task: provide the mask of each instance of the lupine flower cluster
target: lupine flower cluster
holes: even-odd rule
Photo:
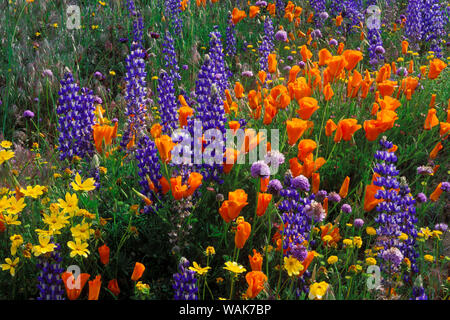
[[[369,62],[374,70],[377,66],[384,61],[384,56],[385,50],[384,50],[382,41],[381,36],[381,29],[377,28],[377,26],[368,29],[368,34],[367,36],[369,44],[368,50],[369,54]]]
[[[60,244],[55,244],[56,246],[53,252],[48,256],[40,255],[37,265],[38,270],[39,268],[38,282],[37,286],[39,291],[39,295],[36,300],[65,300],[64,295],[65,294],[63,282],[60,276],[64,270],[61,265],[62,259],[60,253]]]
[[[177,103],[175,93],[175,86],[173,77],[169,73],[164,70],[161,70],[158,80],[158,85],[157,89],[158,93],[158,100],[160,108],[160,112],[162,129],[165,134],[169,134],[178,127],[178,122]]]
[[[175,273],[173,276],[174,283],[173,284],[173,288],[175,292],[174,299],[177,300],[198,300],[198,291],[197,280],[195,276],[195,271],[189,270],[190,262],[186,258],[182,258],[179,264],[179,273]]]
[[[147,136],[143,136],[139,141],[136,151],[136,159],[138,163],[138,173],[141,179],[140,179],[139,183],[141,187],[141,193],[149,199],[153,201],[155,200],[155,196],[153,192],[150,188],[149,180],[151,181],[157,190],[161,189],[159,180],[163,177],[160,172],[160,167],[158,153],[157,149],[154,142]],[[146,206],[144,210],[145,213],[152,211],[152,206]]]
[[[183,27],[183,21],[181,17],[181,14],[180,1],[176,0],[165,0],[165,13],[168,18],[170,22],[170,30],[176,35],[181,35]]]
[[[172,78],[177,80],[181,80],[181,76],[179,72],[179,68],[176,54],[174,46],[174,40],[171,34],[170,35],[170,31],[166,31],[166,34],[164,38],[163,46],[162,51],[164,55],[164,64],[166,71],[170,73]]]
[[[145,63],[144,59],[146,55],[145,50],[142,44],[142,32],[143,24],[138,22],[133,25],[134,40],[131,46],[131,50],[126,59],[126,73],[125,77],[126,85],[125,99],[126,103],[126,108],[125,113],[128,120],[127,126],[122,138],[121,147],[124,148],[132,141],[137,141],[142,134],[145,127],[144,119],[146,115],[148,102],[147,96],[146,79]],[[138,15],[139,17],[138,21],[141,19],[140,14],[136,13],[133,1],[128,1],[128,7],[131,16]]]
[[[283,224],[286,225],[283,232],[284,233],[283,248],[286,256],[293,256],[301,262],[306,258],[307,250],[303,244],[305,240],[309,241],[309,237],[312,220],[319,221],[324,218],[325,212],[319,203],[314,200],[314,194],[306,197],[301,197],[301,192],[308,192],[310,187],[308,179],[302,176],[294,177],[288,172],[285,176],[284,183],[285,187],[279,191],[280,196],[284,198],[278,206],[278,210],[283,213],[282,218]]]
[[[93,155],[94,147],[91,140],[94,121],[94,111],[95,109],[92,91],[86,88],[82,88],[80,94],[79,87],[75,82],[71,73],[66,73],[61,81],[61,87],[58,93],[59,97],[58,105],[56,110],[59,116],[58,124],[59,138],[59,142],[60,160],[71,160],[75,156],[82,158],[86,158]]]
[[[223,101],[225,97],[225,90],[228,86],[228,78],[232,75],[225,64],[220,32],[214,31],[210,33],[210,50],[206,57],[198,75],[198,80],[196,81],[195,94],[196,100],[198,105],[197,110],[197,119],[200,120],[204,131],[211,129],[218,129],[222,134],[223,138],[222,142],[223,146],[223,151],[225,151],[225,113],[223,107]],[[222,170],[222,166],[217,164],[210,163],[206,163],[201,166],[207,172],[203,172],[205,181],[211,177],[217,177]],[[193,137],[194,131],[193,121],[188,122],[188,129]],[[216,157],[212,153],[211,158]]]
[[[274,48],[274,42],[273,44],[274,36],[274,31],[272,19],[270,17],[266,17],[265,21],[264,22],[264,35],[261,44],[258,49],[259,49],[260,57],[259,63],[260,65],[260,69],[266,71],[268,70],[268,57]]]
[[[226,40],[225,51],[226,55],[231,56],[237,55],[236,54],[236,31],[234,23],[232,21],[231,17],[231,13],[229,13],[227,29],[226,30]]]
[[[384,200],[375,207],[379,214],[375,220],[380,225],[376,233],[380,235],[378,244],[384,248],[380,253],[380,257],[385,261],[382,265],[384,271],[390,275],[398,270],[400,265],[403,261],[407,261],[408,266],[413,274],[418,274],[418,268],[416,264],[416,260],[419,255],[416,247],[417,230],[416,225],[417,221],[415,205],[416,201],[411,195],[411,191],[407,184],[406,179],[402,177],[400,183],[396,177],[399,173],[395,166],[395,162],[397,162],[397,157],[394,153],[389,151],[393,147],[392,143],[383,138],[380,142],[382,150],[376,152],[375,159],[379,161],[374,168],[374,172],[379,175],[373,185],[384,188],[376,193],[375,198]],[[404,274],[404,280],[407,281],[411,279],[410,274]],[[398,237],[402,234],[406,234],[407,238],[400,241]]]

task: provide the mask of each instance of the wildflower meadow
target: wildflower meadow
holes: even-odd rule
[[[247,300],[448,300],[450,296],[449,174],[450,94],[450,3],[442,0],[104,0],[7,0],[0,3],[0,300]]]

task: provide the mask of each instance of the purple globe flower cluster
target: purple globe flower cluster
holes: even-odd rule
[[[59,252],[60,250],[60,245],[56,243],[54,250],[49,256],[40,255],[38,259],[37,267],[39,270],[37,287],[39,291],[39,296],[38,294],[37,300],[65,300],[64,295],[65,293],[62,279],[60,275],[64,272],[64,270],[61,265],[62,258]]]
[[[94,113],[95,109],[94,102],[93,91],[86,88],[79,89],[79,86],[75,83],[71,73],[66,73],[61,81],[61,87],[58,93],[59,95],[58,105],[56,109],[59,116],[58,123],[59,139],[58,137],[59,144],[60,160],[62,161],[66,159],[70,161],[75,156],[82,158],[92,157],[94,151],[94,147],[92,143],[92,136],[94,121]]]
[[[198,291],[197,280],[195,276],[195,271],[189,270],[190,262],[185,258],[181,258],[179,265],[179,273],[175,273],[173,276],[174,284],[173,282],[174,298],[176,300],[198,300]]]

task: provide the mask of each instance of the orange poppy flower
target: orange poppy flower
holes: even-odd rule
[[[267,5],[267,9],[270,15],[273,16],[276,14],[276,4],[274,3],[270,3]]]
[[[275,73],[277,69],[277,65],[276,54],[274,53],[270,54],[269,53],[268,60],[268,69],[269,73]]]
[[[300,161],[304,162],[309,155],[317,148],[317,145],[315,141],[310,139],[304,139],[300,141],[298,145],[298,154],[297,156]]]
[[[428,112],[427,116],[425,120],[424,127],[425,130],[431,130],[431,129],[439,124],[439,120],[436,115],[436,109],[434,108],[432,108],[428,110]]]
[[[266,192],[268,188],[268,185],[270,181],[270,177],[266,177],[268,178],[260,178],[260,191],[262,192]]]
[[[229,128],[233,131],[234,135],[236,132],[240,127],[240,123],[237,121],[228,121]]]
[[[303,134],[307,128],[308,126],[307,121],[298,118],[294,118],[291,120],[287,120],[286,123],[286,127],[288,138],[288,145],[293,146]]]
[[[187,119],[188,117],[193,115],[194,114],[194,110],[191,108],[187,106],[183,106],[178,109],[179,116],[179,121],[180,127],[183,127],[187,125]]]
[[[307,256],[303,262],[302,260],[303,269],[300,271],[299,276],[300,277],[304,274],[313,260],[315,255],[314,252],[315,251],[309,251],[307,255]]]
[[[290,104],[291,100],[290,96],[289,95],[288,90],[285,86],[280,84],[272,88],[270,93],[269,100],[274,107],[284,109]]]
[[[362,75],[356,70],[353,71],[353,76],[349,76],[349,79],[347,83],[347,97],[355,98],[357,95],[362,83]]]
[[[430,151],[429,157],[430,159],[434,159],[436,158],[439,151],[443,149],[443,146],[441,142],[438,142],[431,152]]]
[[[254,18],[258,13],[259,15],[260,10],[260,7],[258,6],[250,6],[249,11],[249,18]]]
[[[77,300],[81,293],[86,283],[90,277],[90,275],[86,273],[81,273],[75,281],[74,275],[70,272],[64,272],[61,276],[62,279],[65,286],[67,295],[70,301],[71,300]]]
[[[101,275],[97,275],[94,280],[88,282],[89,288],[88,300],[98,300],[99,295],[101,287]]]
[[[336,18],[336,25],[337,27],[341,26],[341,25],[343,21],[343,17],[340,15],[339,14]]]
[[[320,182],[320,174],[318,173],[313,173],[312,176],[312,193],[316,194],[319,190]]]
[[[109,247],[105,244],[102,245],[102,246],[98,248],[99,256],[100,256],[100,260],[103,265],[107,265],[109,262],[110,251]]]
[[[232,21],[234,25],[235,25],[246,17],[247,17],[247,14],[242,10],[237,9],[239,8],[234,8],[232,12]]]
[[[272,194],[267,193],[263,193],[259,192],[258,195],[258,199],[256,213],[259,216],[263,216],[265,213],[270,203],[272,198]]]
[[[150,130],[151,136],[155,139],[160,137],[162,133],[162,126],[158,123],[157,123],[153,125]]]
[[[93,135],[94,143],[96,148],[99,153],[102,153],[103,149],[103,145],[107,146],[111,145],[113,139],[117,137],[117,133],[118,123],[117,121],[114,125],[115,126],[103,125],[95,124],[93,127]]]
[[[301,119],[305,120],[309,120],[309,119],[315,111],[319,109],[318,102],[315,98],[309,97],[303,97],[298,101],[299,105],[299,109],[297,111]]]
[[[302,167],[300,174],[302,174],[309,179],[310,177],[311,179],[312,174],[321,168],[326,162],[326,160],[322,157],[318,157],[318,158],[314,160],[313,158],[313,154],[311,152],[306,158]]]
[[[364,211],[368,212],[374,209],[377,205],[379,203],[383,201],[383,199],[376,199],[375,196],[378,191],[382,189],[383,188],[372,184],[366,186],[365,190],[364,203]]]
[[[429,198],[431,201],[436,202],[439,198],[441,195],[443,191],[441,188],[442,186],[442,182],[438,184],[438,185],[432,193]]]
[[[377,89],[380,93],[382,97],[387,96],[392,96],[397,85],[397,81],[394,81],[386,80],[377,84]]]
[[[437,58],[436,58],[432,60],[431,59],[429,68],[428,77],[430,79],[435,79],[439,76],[443,69],[447,68],[447,64],[443,61]]]
[[[429,105],[430,108],[435,106],[436,94],[432,94]]]
[[[325,135],[328,137],[330,137],[332,134],[337,128],[337,126],[332,119],[328,119],[330,120],[327,120],[325,128]]]
[[[327,83],[324,88],[323,90],[324,98],[325,96],[325,101],[327,101],[331,100],[331,99],[334,95],[334,93],[330,84],[328,83]]]
[[[382,66],[377,74],[377,76],[375,80],[377,83],[382,82],[386,80],[390,79],[391,75],[391,66],[388,64],[384,64],[386,65]]]
[[[239,223],[236,230],[235,237],[235,244],[236,248],[241,249],[242,249],[250,235],[251,231],[251,226],[248,222],[244,221],[240,223]]]
[[[318,65],[321,66],[328,64],[329,59],[333,58],[332,57],[332,53],[331,55],[330,51],[325,48],[323,49],[322,49],[318,52],[319,60]]]
[[[254,110],[255,108],[256,110],[259,105],[260,101],[260,92],[259,94],[254,90],[250,90],[248,94],[248,100],[250,108]]]
[[[441,137],[442,137],[448,133],[449,131],[450,133],[450,123],[448,122],[440,122],[440,129],[439,133]]]
[[[359,61],[361,61],[363,58],[363,54],[361,51],[355,50],[345,50],[342,54],[345,58],[347,62],[347,64],[345,67],[348,71],[353,70],[351,69],[355,68]]]
[[[244,141],[239,151],[239,154],[246,154],[256,148],[259,144],[265,140],[265,137],[263,132],[258,132],[258,134],[256,134],[255,130],[251,129],[245,129]]]
[[[159,182],[161,186],[161,191],[163,195],[167,194],[167,193],[170,189],[170,185],[166,178],[165,177],[161,177],[159,180]]]
[[[327,246],[335,247],[340,240],[341,238],[339,231],[339,229],[337,226],[330,223],[325,224],[327,225],[320,226],[322,243]],[[325,241],[324,238],[327,235],[331,236],[331,240]]]
[[[344,141],[350,141],[352,137],[356,131],[358,131],[361,127],[361,125],[357,124],[357,120],[355,119],[343,119],[338,122],[337,127],[336,133],[334,139],[336,143],[340,142],[343,138]]]
[[[252,271],[261,271],[262,269],[263,258],[261,254],[254,249],[253,250],[253,256],[249,255],[248,254],[249,261]]]
[[[262,70],[258,72],[258,77],[262,85],[263,83],[264,85],[267,75],[265,71]]]
[[[295,81],[299,72],[301,71],[300,67],[298,65],[294,65],[289,71],[289,75],[288,84]]]
[[[243,207],[244,207],[248,204],[247,199],[247,195],[244,190],[238,189],[232,192],[229,192],[228,200],[225,200],[222,204],[219,210],[219,213],[226,223],[227,223],[237,218],[241,211]]]
[[[402,50],[402,54],[406,54],[408,50],[408,45],[409,45],[408,41],[404,40],[404,42],[403,40],[401,44]]]
[[[343,42],[340,42],[338,46],[337,53],[339,55],[341,55],[343,53],[345,45]]]
[[[142,277],[144,270],[145,272],[145,267],[142,263],[138,262],[135,263],[135,264],[131,278],[132,281],[136,281],[140,279]]]
[[[350,179],[347,175],[342,184],[340,189],[339,194],[342,199],[346,198],[346,197],[348,193]]]
[[[332,56],[328,61],[328,65],[324,72],[324,80],[328,80],[325,82],[332,82],[336,80],[340,75],[346,66],[347,64],[345,57],[341,56]]]
[[[246,280],[249,287],[248,288],[246,292],[246,297],[252,299],[256,297],[264,288],[264,285],[267,280],[267,277],[263,272],[259,271],[251,271],[246,274]]]
[[[236,98],[240,99],[240,98],[244,97],[244,89],[241,83],[240,82],[236,82],[234,88],[234,90]]]
[[[117,297],[120,293],[120,289],[118,285],[117,279],[113,279],[109,281],[108,284],[107,288]]]
[[[176,145],[168,135],[163,135],[160,137],[155,139],[155,144],[159,152],[160,157],[163,163],[168,163],[171,159],[171,151],[175,145]]]
[[[297,100],[297,102],[302,98],[310,96],[312,92],[311,88],[304,77],[299,77],[292,82],[288,83],[288,88],[289,94],[291,98]]]
[[[306,45],[302,45],[300,49],[300,53],[304,62],[307,62],[307,60],[311,59],[312,55],[313,56],[312,52],[308,49]]]
[[[224,155],[225,161],[223,165],[223,172],[226,174],[228,174],[231,170],[238,157],[238,151],[234,149],[227,148]]]

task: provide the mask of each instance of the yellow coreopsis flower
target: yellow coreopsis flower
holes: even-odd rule
[[[13,144],[9,141],[5,140],[3,140],[0,144],[1,147],[5,149],[9,149],[12,145]]]
[[[11,243],[11,255],[14,256],[15,256],[17,252],[17,248],[21,245],[22,245],[23,241],[23,237],[21,235],[15,234],[14,235],[10,237]]]
[[[71,259],[77,255],[79,255],[85,257],[87,257],[90,252],[87,248],[88,247],[88,243],[84,243],[78,238],[76,238],[75,241],[76,242],[72,241],[67,242],[68,247],[72,250],[70,254]]]
[[[432,255],[426,254],[428,255],[424,255],[424,259],[429,262],[434,262],[434,257]]]
[[[367,227],[366,229],[366,233],[369,235],[373,236],[376,235],[376,229],[372,227]]]
[[[8,225],[21,225],[21,221],[18,221],[18,215],[10,214],[5,214],[2,219],[1,217],[0,220]]]
[[[15,274],[15,270],[19,262],[19,257],[17,257],[13,262],[10,258],[6,258],[5,260],[6,264],[2,264],[2,270],[4,271],[9,270],[12,277],[13,276],[14,278]]]
[[[208,246],[205,251],[205,254],[208,256],[213,255],[215,254],[215,250],[214,247],[210,246]]]
[[[372,257],[368,257],[367,259],[366,257],[366,261],[365,259],[367,265],[376,265],[377,263],[376,259]]]
[[[90,224],[88,223],[81,223],[83,224],[78,224],[70,229],[73,237],[75,239],[80,239],[80,241],[88,240],[95,232],[93,229],[90,229]]]
[[[69,220],[69,217],[62,214],[53,213],[49,215],[43,213],[43,217],[42,221],[47,224],[48,224],[50,229],[54,231],[59,230],[65,227],[65,225],[69,223],[68,218]]]
[[[300,261],[294,257],[292,256],[288,257],[284,257],[284,264],[283,266],[286,271],[287,271],[289,276],[298,275],[304,268]]]
[[[27,197],[31,197],[35,199],[36,199],[41,195],[42,195],[45,188],[44,186],[37,185],[33,187],[31,186],[27,186],[26,189],[21,188],[20,191],[21,192]]]
[[[33,246],[33,252],[35,256],[40,256],[41,254],[45,254],[53,251],[56,246],[54,243],[50,243],[50,236],[40,235],[39,236],[39,245]]]
[[[193,267],[189,267],[189,270],[195,271],[197,274],[202,275],[207,273],[211,267],[203,267],[203,268],[194,261],[193,263]]]
[[[14,157],[14,152],[10,150],[0,150],[0,165],[12,158]]]
[[[225,262],[226,267],[223,267],[224,269],[229,271],[235,274],[239,274],[244,272],[247,270],[241,265],[240,265],[236,262],[226,261],[228,262]]]
[[[78,199],[76,194],[71,195],[67,192],[65,196],[65,202],[62,198],[58,200],[59,206],[62,210],[63,208],[62,214],[67,213],[72,217],[79,209],[78,206]]]
[[[7,210],[10,206],[10,201],[8,197],[7,196],[3,196],[0,200],[0,213]]]
[[[6,210],[8,214],[12,214],[14,215],[22,211],[23,209],[26,205],[24,202],[24,198],[21,198],[18,200],[17,201],[15,197],[11,197],[9,200],[9,208],[6,209]]]
[[[75,182],[71,182],[71,184],[72,188],[76,191],[91,191],[95,189],[96,188],[95,184],[95,180],[93,178],[89,178],[82,182],[81,177],[77,172],[75,179]]]

